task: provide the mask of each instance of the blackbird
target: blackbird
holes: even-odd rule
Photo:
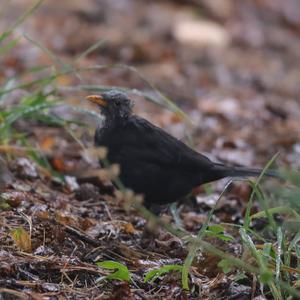
[[[148,207],[170,203],[181,199],[189,194],[194,187],[226,177],[242,177],[257,176],[261,174],[262,170],[248,168],[227,166],[223,164],[213,162],[203,155],[190,148],[182,142],[146,120],[132,113],[133,103],[126,94],[115,90],[111,90],[100,95],[91,95],[86,98],[99,105],[104,118],[104,123],[95,130],[95,145],[105,147],[109,150],[107,158],[110,163],[120,164],[120,179],[124,186],[131,189],[136,193],[144,195],[144,204]],[[278,177],[275,172],[268,171],[265,175]]]

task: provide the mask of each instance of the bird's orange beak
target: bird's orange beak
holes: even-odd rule
[[[100,95],[90,95],[86,97],[86,99],[103,107],[106,107],[108,105],[107,101],[103,99]]]

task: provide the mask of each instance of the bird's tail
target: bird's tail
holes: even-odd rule
[[[263,171],[263,169],[259,169],[242,167],[234,167],[228,166],[221,164],[216,163],[213,169],[215,171],[212,173],[218,174],[218,179],[228,177],[257,177],[261,175]],[[282,176],[276,171],[272,170],[268,170],[264,172],[264,176],[272,177],[282,179]]]

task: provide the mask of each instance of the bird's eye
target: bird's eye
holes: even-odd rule
[[[113,104],[116,106],[119,106],[120,104],[121,103],[117,101]]]

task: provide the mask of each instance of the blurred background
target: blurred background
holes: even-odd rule
[[[58,77],[56,81],[58,92],[71,105],[87,106],[83,98],[88,93],[83,86],[95,85],[100,87],[113,86],[134,89],[157,96],[151,85],[177,104],[187,115],[191,122],[167,110],[162,109],[135,95],[131,95],[136,101],[135,111],[180,138],[184,139],[203,152],[208,152],[217,159],[244,165],[262,165],[279,150],[282,154],[278,164],[300,166],[299,118],[300,114],[300,2],[296,0],[235,0],[146,1],[136,0],[107,0],[67,1],[47,0],[23,23],[13,33],[18,42],[7,55],[1,57],[0,82],[13,86],[39,77],[40,73],[27,73],[19,76],[26,69],[46,65],[61,70],[67,65],[93,69],[87,72],[74,72]],[[31,0],[2,1],[0,27],[3,32],[13,24],[21,14],[33,4]],[[21,88],[10,94],[4,105],[18,101],[20,95],[26,95],[27,90]],[[95,71],[94,66],[123,65],[106,67]],[[134,66],[138,73],[128,67]]]

